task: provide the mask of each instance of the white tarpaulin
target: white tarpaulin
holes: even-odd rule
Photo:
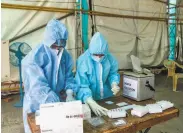
[[[58,18],[62,16],[66,15],[66,13],[50,12],[40,11],[26,10],[12,9],[2,8],[1,13],[2,11],[2,16],[1,23],[2,27],[1,36],[1,40],[9,40],[17,36],[29,31],[47,23],[47,22],[53,18]],[[51,7],[70,8],[74,8],[75,6],[75,0],[65,0],[45,2],[43,2],[48,0],[36,1],[23,1],[3,0],[0,2],[4,3],[13,4],[20,4],[25,5]],[[69,32],[69,37],[67,43],[66,49],[69,49],[70,55],[71,53],[73,58],[75,61],[75,16],[70,16],[65,19],[61,20],[66,25]],[[45,27],[34,32],[14,41],[15,42],[25,42],[28,44],[33,48],[35,48],[42,40]],[[17,80],[19,79],[18,74],[18,68],[11,65],[11,80]],[[11,41],[10,45],[13,43]]]
[[[161,64],[163,60],[167,57],[168,52],[167,31],[167,27],[166,22],[143,20],[132,19],[122,18],[106,17],[96,16],[95,24],[97,31],[102,32],[109,43],[109,49],[117,59],[119,63],[119,68],[124,69],[131,68],[132,66],[130,58],[130,55],[133,54],[141,59],[143,65],[150,66],[156,66]],[[8,9],[2,8],[2,22],[1,20],[2,28],[2,40],[8,40],[42,25],[47,23],[51,19],[60,17],[65,15],[64,13],[60,13],[39,11]],[[116,1],[108,0],[93,0],[93,7],[95,11],[105,12],[118,14],[136,16],[159,17],[166,17],[166,5],[162,3],[151,0],[114,0]],[[42,2],[47,0],[38,1],[30,0],[24,1],[2,0],[2,3],[4,3],[30,5],[50,7],[71,8],[75,8],[75,0],[53,0],[49,2]],[[75,16],[71,16],[61,21],[66,24],[69,32],[69,37],[67,47],[66,47],[72,55],[75,62],[76,60],[76,47],[81,47],[81,39],[79,36],[78,42],[78,46],[75,46]],[[33,48],[40,43],[43,37],[44,28],[34,32],[14,41],[15,42],[26,42]],[[11,79],[18,79],[18,73],[17,68],[11,66]],[[91,20],[89,20],[89,37],[91,30]],[[13,42],[9,43],[12,44]]]
[[[141,59],[143,65],[148,66],[156,66],[161,64],[163,60],[167,57],[168,52],[167,31],[167,27],[166,22],[162,22],[146,20],[142,20],[122,18],[106,17],[96,16],[96,27],[97,31],[103,33],[105,37],[108,41],[110,50],[117,59],[119,63],[119,69],[125,69],[130,68],[132,64],[131,65],[130,55],[133,54]],[[166,17],[166,5],[162,3],[151,0],[122,0],[124,1],[118,0],[113,1],[109,0],[94,0],[93,5],[94,10],[97,11],[112,13],[124,15],[138,16],[155,17]]]
[[[1,80],[2,82],[8,80],[10,77],[10,65],[9,62],[10,64],[9,59],[9,42],[7,41],[2,41],[1,44]]]

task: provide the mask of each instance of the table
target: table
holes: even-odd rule
[[[128,112],[128,116],[125,118],[124,118],[127,122],[127,124],[125,126],[115,127],[111,124],[114,120],[115,119],[111,119],[106,116],[103,117],[106,123],[103,125],[96,127],[91,126],[87,121],[84,121],[84,133],[135,133],[138,131],[141,133],[142,133],[142,130],[145,129],[144,133],[147,133],[150,129],[153,126],[158,124],[169,120],[179,116],[179,111],[177,108],[173,107],[164,111],[161,113],[152,114],[148,114],[141,118],[136,117],[131,115],[130,110]],[[129,99],[125,98],[122,96],[117,96],[119,97],[114,97],[99,101],[98,102],[100,105],[108,109],[110,109],[117,108],[118,106],[114,104],[110,105],[106,104],[105,101],[112,101],[116,103],[122,102],[126,102],[130,104],[144,105],[152,103],[155,103],[156,101],[152,99],[139,102]],[[29,114],[28,115],[28,122],[32,133],[40,133],[40,127],[35,124],[35,114],[33,113]]]

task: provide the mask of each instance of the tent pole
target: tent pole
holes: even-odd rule
[[[88,48],[88,14],[86,14],[82,13],[82,42],[84,45],[84,50],[86,51]],[[81,0],[81,5],[83,10],[89,10],[89,9],[88,5],[87,0]]]

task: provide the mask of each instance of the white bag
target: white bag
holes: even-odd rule
[[[132,109],[134,110],[131,110],[131,114],[136,116],[141,117],[148,113],[149,111],[147,107],[143,106],[137,106]]]
[[[147,109],[148,107],[149,113],[161,113],[163,111],[160,105],[158,104],[150,104],[146,105]]]
[[[168,101],[163,100],[156,103],[158,104],[163,108],[161,109],[165,110],[174,106],[174,104]]]
[[[110,110],[107,112],[108,117],[111,118],[115,118],[126,117],[126,111],[118,108]]]

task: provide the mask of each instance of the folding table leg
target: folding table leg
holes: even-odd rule
[[[151,128],[152,127],[148,128],[144,131],[144,133],[148,133]]]
[[[145,131],[144,132],[141,130],[138,132],[141,133],[148,133],[151,128],[152,127],[145,129]]]

